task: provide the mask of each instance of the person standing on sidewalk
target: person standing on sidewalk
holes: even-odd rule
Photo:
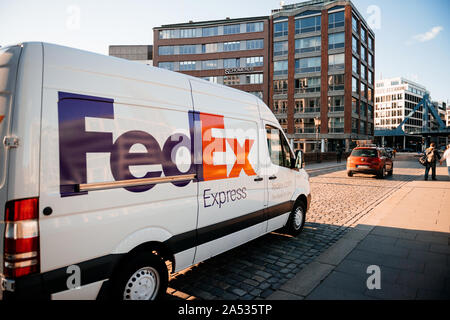
[[[336,152],[337,158],[337,163],[341,163],[341,160],[343,151],[339,143],[337,146]]]
[[[430,147],[425,150],[426,159],[427,159],[425,171],[425,180],[429,180],[428,179],[430,168],[432,171],[432,180],[437,180],[436,177],[436,162],[441,159],[439,152],[435,147],[435,143],[434,142],[430,144]]]
[[[448,147],[447,148],[442,157],[440,161],[441,166],[442,165],[444,161],[445,160],[446,160],[446,164],[448,169],[448,174],[450,178],[450,144],[446,146]]]

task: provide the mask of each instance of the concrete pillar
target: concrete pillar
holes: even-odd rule
[[[407,148],[406,147],[406,136],[403,136],[403,149]]]
[[[321,141],[321,152],[324,153],[325,151],[325,139],[322,138]]]
[[[345,140],[345,151],[348,152],[350,151],[350,139],[348,138],[346,139]]]

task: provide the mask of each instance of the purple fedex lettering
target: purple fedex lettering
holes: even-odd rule
[[[191,126],[190,137],[180,133],[169,136],[162,148],[153,136],[146,132],[134,130],[126,132],[117,138],[113,144],[113,133],[99,132],[86,132],[85,121],[86,117],[109,119],[114,119],[114,101],[110,99],[60,92],[58,106],[59,134],[60,162],[60,190],[61,196],[70,196],[84,194],[88,192],[77,192],[77,185],[87,183],[87,168],[86,153],[110,153],[110,164],[112,175],[116,181],[135,179],[130,170],[130,166],[151,165],[161,165],[162,171],[147,172],[143,178],[161,177],[163,171],[165,176],[174,176],[184,174],[195,174],[201,165],[195,165],[193,151],[194,131]],[[191,164],[187,172],[181,172],[178,168],[175,161],[176,151],[183,146],[191,152]],[[131,192],[142,192],[152,189],[154,185],[130,187],[124,188]],[[141,153],[129,152],[134,144],[141,144],[146,148],[146,152]],[[173,182],[175,186],[182,187],[190,183],[190,181],[184,182]],[[189,112],[189,122],[192,126],[194,114]]]
[[[60,177],[60,192],[62,196],[67,196],[74,195],[76,185],[87,183],[86,153],[91,152],[111,152],[112,133],[92,132],[86,132],[85,123],[85,117],[90,117],[110,119],[114,119],[113,100],[69,93],[59,92],[58,110],[59,132]]]

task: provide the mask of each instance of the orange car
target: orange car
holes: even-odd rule
[[[355,173],[374,174],[380,179],[384,178],[386,175],[393,176],[393,162],[387,152],[383,148],[369,147],[358,147],[353,150],[351,154],[347,160],[347,173],[350,178]]]

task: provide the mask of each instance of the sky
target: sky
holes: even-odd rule
[[[0,46],[28,41],[41,41],[59,44],[108,55],[108,46],[122,44],[153,44],[153,27],[167,24],[220,19],[270,15],[271,9],[280,8],[280,0],[167,0],[163,1],[149,0],[38,0],[0,0]],[[376,50],[375,55],[376,79],[402,76],[426,86],[434,100],[450,100],[450,20],[448,16],[450,9],[450,0],[351,0],[358,10],[372,27],[376,36]],[[303,1],[284,1],[285,5]]]

